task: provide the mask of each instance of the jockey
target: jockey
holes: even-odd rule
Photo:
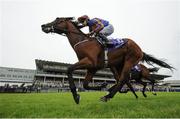
[[[114,32],[114,29],[112,25],[107,21],[99,18],[95,18],[91,19],[86,15],[84,15],[78,18],[78,22],[82,24],[83,25],[79,27],[81,28],[87,26],[89,27],[89,31],[90,31],[87,35],[91,36],[96,35],[97,35],[102,38],[103,41],[105,41],[105,46],[109,46],[109,45],[111,46],[112,45],[108,38],[106,37],[110,35]]]

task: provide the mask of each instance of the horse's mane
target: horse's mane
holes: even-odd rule
[[[76,22],[74,17],[59,17],[61,18],[57,17],[60,19],[65,19],[66,21],[70,21],[77,29],[78,31],[85,35],[85,33],[83,33],[80,29],[79,25],[77,21]]]
[[[91,39],[93,38],[87,36],[85,33],[80,30],[82,28],[79,24],[75,19],[74,17],[63,17],[64,19],[71,22],[80,33],[83,33],[81,34],[85,37],[87,37]]]
[[[76,19],[73,17],[56,17],[59,19],[72,20]]]

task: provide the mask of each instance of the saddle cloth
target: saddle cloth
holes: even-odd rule
[[[127,43],[128,40],[124,38],[125,39],[119,38],[111,38],[108,40],[112,43],[112,47],[111,48],[107,48],[108,51],[118,48],[122,47],[123,45]]]
[[[122,47],[123,45],[127,43],[128,39],[124,38],[109,38],[109,40],[112,44],[113,45],[109,48],[104,49],[108,51],[109,51],[114,49]],[[98,42],[102,45],[104,46],[104,44],[101,38],[97,38]]]
[[[133,71],[140,72],[141,70],[141,69],[140,65],[136,65],[130,70]]]

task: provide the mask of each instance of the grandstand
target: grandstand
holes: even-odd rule
[[[24,92],[28,87],[32,85],[34,81],[35,71],[36,70],[26,69],[16,68],[4,67],[0,67],[0,92]]]
[[[35,60],[36,66],[36,73],[35,78],[36,76],[36,81],[40,84],[46,87],[59,87],[62,89],[69,89],[68,86],[67,76],[66,73],[67,69],[71,64],[56,62],[47,61],[43,60],[37,60],[37,59]],[[98,71],[93,78],[92,83],[91,81],[90,85],[97,85],[101,83],[106,82],[108,83],[108,87],[107,88],[111,87],[116,82],[112,74],[109,69],[105,69]],[[84,79],[84,75],[85,77],[86,70],[77,70],[79,71],[74,71],[73,76],[77,88],[82,89],[83,89],[82,82]],[[171,77],[167,75],[151,74],[151,76],[152,78],[157,80],[157,83],[162,82],[164,78]],[[142,86],[134,82],[131,83],[133,83],[136,90],[140,90],[141,87]],[[126,88],[125,86],[124,88]]]
[[[35,74],[35,70],[27,69],[14,68],[4,67],[0,67],[0,84],[2,85],[6,83],[16,84],[27,83],[25,84],[31,83],[33,82]]]

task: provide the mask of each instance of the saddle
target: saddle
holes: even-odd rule
[[[132,71],[137,72],[141,72],[142,68],[141,70],[140,64],[139,66],[138,64],[134,66],[131,70]]]
[[[96,38],[99,43],[105,48],[105,50],[109,51],[117,48],[120,48],[129,41],[128,40],[127,38],[109,38],[108,45],[104,45],[107,44],[105,42],[101,37],[97,36]]]

